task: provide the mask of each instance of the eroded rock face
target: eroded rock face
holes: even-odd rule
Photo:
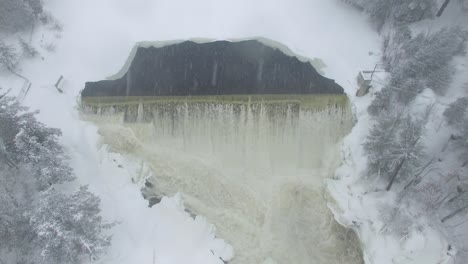
[[[343,89],[332,80],[321,76],[310,63],[301,61],[295,57],[288,56],[279,50],[266,45],[256,40],[247,40],[238,42],[218,41],[207,43],[197,43],[189,41],[158,48],[154,47],[143,48],[139,47],[127,73],[121,79],[92,82],[87,82],[82,93],[82,97],[91,96],[177,96],[200,95],[253,94],[343,94]]]

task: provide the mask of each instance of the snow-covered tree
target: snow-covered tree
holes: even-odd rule
[[[468,97],[460,97],[451,104],[449,106],[444,112],[444,116],[446,120],[449,125],[461,130],[466,123],[468,123]]]
[[[396,91],[393,91],[391,87],[386,86],[379,91],[375,93],[375,97],[369,106],[368,109],[369,114],[373,116],[377,116],[381,113],[385,113],[389,111],[392,106],[392,105],[396,105],[395,92]]]
[[[57,139],[61,134],[60,130],[47,127],[36,121],[34,113],[26,112],[26,108],[19,105],[17,101],[10,97],[0,98],[0,121],[2,125],[0,128],[0,136],[11,154],[10,158],[16,163],[21,163],[24,169],[29,169],[35,178],[38,189],[42,190],[47,188],[53,184],[74,180],[70,169],[66,162],[67,158],[63,151],[62,147],[58,144]]]
[[[9,33],[13,33],[26,30],[32,26],[36,19],[40,19],[44,11],[43,2],[40,0],[0,0],[0,32]]]
[[[110,245],[110,240],[108,236],[103,235],[103,230],[111,227],[102,223],[99,206],[100,201],[98,197],[89,192],[86,187],[81,187],[78,191],[70,195],[65,194],[57,191],[53,188],[41,193],[40,198],[30,214],[30,222],[37,237],[34,241],[41,250],[40,254],[43,263],[79,263],[80,259],[83,255],[87,255],[91,260],[96,260],[106,247]]]
[[[421,161],[425,154],[424,147],[422,142],[423,130],[425,123],[425,119],[416,119],[407,114],[390,112],[386,115],[380,115],[380,119],[377,122],[371,129],[366,141],[363,145],[365,151],[368,157],[368,168],[370,174],[387,180],[386,191],[390,190],[397,179],[401,181],[406,179],[421,165]]]
[[[0,40],[0,67],[3,67],[9,69],[7,70],[12,70],[16,67],[18,60],[19,57],[17,52],[15,48],[11,45],[9,45]]]
[[[427,177],[428,173],[427,173],[417,181],[414,181],[413,184],[407,186],[405,194],[409,196],[405,198],[411,202],[416,201],[422,210],[433,213],[432,217],[444,223],[464,213],[468,212],[468,174],[462,169],[458,168],[453,170],[445,172],[440,172]]]
[[[365,151],[368,156],[368,169],[370,174],[381,175],[383,171],[389,171],[387,159],[390,155],[390,150],[392,145],[396,144],[396,137],[399,126],[401,122],[401,114],[397,114],[391,111],[390,114],[384,115],[377,122],[370,130],[366,141],[363,145]]]
[[[453,68],[450,62],[454,56],[463,54],[468,37],[468,33],[459,27],[444,28],[432,34],[426,35],[420,34],[413,38],[403,40],[394,56],[387,66],[392,74],[390,82],[391,86],[400,88],[403,83],[408,81],[409,79],[422,82],[424,86],[432,89],[439,94],[444,92],[451,80]]]
[[[25,3],[31,8],[32,12],[33,15],[37,16],[43,13],[44,10],[42,1],[40,0],[24,0]]]
[[[344,0],[344,1],[352,4],[366,11],[370,16],[379,31],[383,26],[384,24],[389,23],[400,25],[415,22],[423,19],[432,17],[435,15],[436,1],[434,0],[358,0]]]
[[[33,14],[33,10],[28,4],[23,1],[19,0],[0,0],[0,32],[12,33],[24,30],[29,28],[32,24],[34,19]]]
[[[444,93],[451,81],[453,74],[453,67],[451,61],[454,56],[463,54],[468,36],[467,32],[458,27],[452,28],[444,28],[432,34],[428,35],[420,34],[414,38],[408,37],[408,32],[399,34],[401,39],[395,42],[398,47],[392,57],[387,57],[387,67],[390,69],[391,75],[389,82],[382,90],[377,92],[375,98],[370,105],[368,110],[371,115],[376,116],[383,111],[388,111],[398,109],[411,103],[418,94],[426,88],[429,88],[440,94]]]
[[[442,222],[446,222],[461,213],[468,212],[468,175],[461,170],[450,173],[448,178],[454,180],[449,184],[445,183],[451,189],[442,193],[447,193],[447,195],[441,200],[441,204],[438,206],[446,212],[441,219]]]
[[[74,181],[75,177],[67,163],[67,157],[58,142],[60,130],[47,127],[36,120],[35,113],[28,112],[26,107],[21,106],[17,101],[4,93],[0,93],[0,242],[0,260],[4,252],[15,256],[18,263],[76,263],[80,258],[87,257],[94,259],[98,257],[109,243],[109,238],[103,235],[103,230],[111,226],[103,224],[100,214],[98,197],[89,192],[86,187],[81,187],[77,192],[70,194],[58,192],[56,186],[61,183]]]
[[[453,68],[450,62],[454,56],[463,54],[468,36],[467,32],[458,27],[444,28],[432,34],[426,36],[420,35],[414,39],[416,41],[410,41],[403,46],[404,51],[400,60],[401,69],[398,70],[405,80],[407,78],[412,78],[420,80],[424,80],[426,86],[432,89],[439,94],[444,92],[451,80]]]
[[[26,57],[30,57],[31,58],[36,57],[39,53],[36,48],[35,48],[30,44],[23,39],[24,38],[19,38],[19,42],[22,49],[23,53]]]
[[[33,175],[37,178],[38,188],[45,189],[53,184],[62,183],[73,179],[71,170],[66,163],[67,158],[59,144],[57,143],[56,138],[61,135],[60,130],[56,129],[48,128],[42,125],[40,126],[30,126],[26,125],[21,128],[15,139],[16,148],[17,150],[16,157],[19,162],[33,166],[30,171],[35,171]]]
[[[435,15],[436,0],[401,0],[393,2],[397,2],[393,7],[392,13],[393,17],[397,23],[401,23],[405,24],[414,22],[419,21],[425,18],[429,18]],[[381,0],[379,1],[385,1]]]
[[[452,137],[454,141],[460,150],[461,151],[460,158],[463,167],[468,165],[468,97],[461,97],[455,101],[445,110],[444,115],[446,119],[448,124],[455,129],[454,133],[455,133]]]
[[[0,40],[0,70],[2,69],[6,69],[12,73],[13,74],[23,79],[28,81],[28,79],[19,73],[19,72],[17,68],[19,60],[19,56],[16,49],[11,45],[9,45]]]

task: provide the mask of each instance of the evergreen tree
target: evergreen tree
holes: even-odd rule
[[[12,45],[8,45],[2,41],[0,39],[0,67],[3,67],[11,71],[12,70],[16,67],[18,60],[19,57],[16,50]]]
[[[87,256],[91,259],[96,259],[111,242],[103,233],[110,225],[103,224],[100,214],[98,197],[89,192],[86,187],[81,187],[77,192],[70,194],[58,192],[54,186],[61,183],[74,181],[75,177],[67,163],[67,158],[57,139],[60,135],[60,130],[47,127],[36,120],[34,112],[28,112],[26,107],[19,105],[17,101],[5,94],[0,93],[0,239],[0,260],[4,251],[15,256],[18,263],[76,263],[82,258]]]
[[[451,104],[449,106],[445,111],[443,115],[444,115],[448,124],[458,129],[458,130],[462,130],[465,124],[468,123],[468,97],[460,97]]]
[[[407,24],[421,20],[425,18],[432,18],[435,14],[436,0],[357,0],[343,0],[361,8],[368,13],[379,31],[380,31],[384,24],[389,23],[396,25],[400,25]]]
[[[43,13],[44,9],[43,8],[43,4],[41,0],[24,0],[25,3],[31,8],[32,12],[33,15],[37,16]]]
[[[43,4],[41,0],[0,0],[0,32],[7,33],[15,33],[21,31],[27,30],[31,28],[36,19],[40,19],[44,11]]]
[[[19,0],[0,0],[0,32],[10,33],[14,33],[20,31],[28,29],[32,24],[34,19],[33,12],[32,8],[28,4],[23,1]]]
[[[15,144],[15,157],[18,162],[24,164],[30,169],[32,174],[37,180],[38,189],[42,190],[47,188],[53,184],[57,184],[73,180],[71,169],[66,163],[68,158],[63,151],[62,147],[57,143],[57,137],[61,135],[60,130],[46,127],[43,124],[27,122],[26,120],[35,118],[30,115],[23,115],[24,120],[22,125],[14,140]]]
[[[414,119],[408,114],[403,115],[390,112],[387,114],[381,114],[380,118],[377,122],[371,129],[366,141],[363,145],[365,151],[368,157],[368,166],[370,175],[376,175],[387,180],[387,184],[386,191],[390,190],[399,175],[400,181],[405,179],[420,166],[421,159],[424,157],[424,150],[422,142],[423,130],[425,122],[423,119]]]
[[[35,48],[24,40],[25,39],[19,38],[19,42],[23,51],[23,54],[30,58],[35,57],[38,55],[39,55],[39,53],[36,48]]]
[[[51,188],[41,194],[39,201],[30,214],[30,222],[34,231],[37,235],[35,242],[41,250],[40,255],[44,263],[79,263],[81,256],[86,255],[92,260],[96,259],[110,243],[109,238],[103,234],[104,229],[111,227],[102,223],[99,206],[100,201],[98,197],[89,192],[86,187],[81,187],[78,191],[70,195],[66,195]]]
[[[0,40],[0,69],[5,68],[13,74],[27,81],[29,80],[18,72],[17,66],[19,59],[19,58],[18,54],[16,50],[13,46],[5,44],[4,42]]]
[[[399,109],[403,106],[408,105],[425,88],[429,88],[440,94],[444,93],[446,89],[450,84],[453,74],[453,68],[450,62],[454,56],[463,54],[468,36],[467,32],[458,27],[452,28],[444,28],[431,35],[426,35],[420,34],[414,38],[403,37],[408,35],[402,33],[402,39],[398,41],[399,45],[398,53],[393,55],[392,59],[388,61],[391,71],[391,76],[387,86],[377,93],[375,98],[371,103],[368,110],[371,115],[376,116],[383,111],[390,111],[390,109]]]
[[[395,92],[390,86],[386,86],[376,93],[374,98],[368,108],[368,110],[369,114],[373,116],[378,116],[381,112],[385,113],[390,111],[392,106],[398,106],[395,101]]]

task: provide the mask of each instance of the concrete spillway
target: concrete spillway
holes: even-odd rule
[[[146,98],[121,98],[120,103],[88,103],[84,110],[87,118],[91,119],[99,126],[103,142],[110,145],[113,151],[123,153],[143,162],[150,168],[152,175],[148,180],[151,187],[144,190],[146,197],[168,195],[181,192],[190,211],[206,217],[217,226],[218,234],[232,244],[236,251],[236,257],[231,263],[323,263],[362,263],[359,244],[353,233],[339,226],[334,220],[327,207],[327,196],[323,187],[323,180],[331,176],[340,162],[340,140],[351,129],[351,115],[346,97],[342,95],[310,95],[306,96],[258,97],[254,96],[179,98],[152,99]]]
[[[237,255],[230,263],[249,264],[265,263],[298,264],[309,263],[324,264],[363,263],[358,241],[352,232],[337,225],[327,207],[328,200],[323,181],[332,176],[340,161],[340,141],[351,129],[351,110],[342,88],[333,81],[320,75],[308,61],[288,53],[286,49],[266,45],[262,42],[251,40],[238,42],[213,42],[207,43],[183,42],[167,46],[149,45],[137,46],[121,72],[113,79],[87,83],[82,95],[83,117],[96,122],[104,144],[108,144],[111,149],[139,162],[150,172],[142,194],[153,202],[162,196],[181,192],[188,209],[193,213],[203,215],[217,227],[217,234],[231,243]]]

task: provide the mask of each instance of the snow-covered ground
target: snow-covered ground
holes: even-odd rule
[[[404,236],[391,228],[399,224],[390,226],[387,221],[401,220],[397,217],[391,220],[396,212],[392,210],[399,199],[393,192],[373,191],[368,182],[362,181],[362,176],[366,174],[366,167],[367,161],[363,152],[362,143],[367,135],[371,123],[366,109],[370,102],[371,97],[355,98],[354,104],[358,121],[349,135],[345,138],[342,151],[343,164],[336,172],[337,180],[328,180],[328,189],[337,203],[329,206],[334,212],[336,220],[343,225],[353,229],[357,232],[362,244],[365,263],[390,264],[396,263],[404,264],[454,263],[449,253],[449,241],[440,227],[434,225],[424,214],[414,208],[400,204],[398,215],[403,215],[407,221],[411,221],[413,227]],[[401,222],[400,226],[405,226],[410,223]]]
[[[337,171],[337,180],[332,180],[328,182],[329,189],[337,204],[330,206],[335,212],[336,219],[344,225],[356,230],[363,244],[364,258],[366,263],[390,264],[397,263],[419,264],[434,263],[466,263],[465,254],[455,257],[454,242],[440,222],[440,216],[424,211],[415,204],[398,204],[398,214],[403,217],[394,217],[396,213],[391,209],[403,199],[392,192],[372,191],[362,177],[365,173],[367,160],[364,156],[362,145],[372,124],[367,112],[367,107],[370,103],[373,93],[381,88],[381,84],[385,83],[385,78],[374,84],[375,88],[371,89],[370,95],[362,98],[354,98],[355,113],[358,121],[353,130],[345,139],[342,150],[343,164]],[[444,153],[450,134],[449,127],[440,127],[443,123],[443,112],[446,107],[457,98],[467,94],[466,86],[462,86],[468,82],[468,56],[459,56],[454,58],[453,63],[455,67],[454,80],[444,96],[440,96],[427,89],[419,95],[414,104],[414,108],[423,108],[433,104],[433,109],[427,125],[426,148],[427,152],[440,162],[438,166],[445,172],[449,171],[457,166],[454,157],[451,153]],[[461,8],[458,2],[452,2],[441,17],[433,20],[426,19],[411,25],[412,34],[429,34],[446,27],[457,26],[468,27],[468,16]],[[404,235],[391,228],[395,226],[391,221],[399,221],[403,219],[399,226],[413,226]],[[452,233],[460,234],[461,230],[467,230],[467,226],[458,225],[456,230],[447,229]]]
[[[36,32],[34,43],[55,43],[56,51],[52,53],[43,52],[44,60],[26,61],[22,64],[22,73],[30,79],[33,85],[23,103],[41,111],[39,119],[49,125],[63,130],[61,141],[71,158],[71,163],[81,183],[90,185],[90,190],[101,196],[103,213],[107,220],[120,222],[113,230],[113,245],[101,263],[222,263],[220,259],[229,260],[234,254],[233,249],[223,240],[215,238],[215,228],[201,217],[193,219],[184,210],[180,197],[164,198],[162,202],[152,208],[148,208],[140,193],[141,181],[145,173],[138,164],[130,162],[120,155],[109,152],[105,146],[99,148],[97,129],[93,124],[82,121],[76,108],[79,94],[86,81],[100,80],[117,72],[123,65],[135,43],[141,41],[159,41],[198,38],[222,39],[245,38],[260,36],[278,41],[289,47],[294,53],[311,58],[319,58],[327,65],[322,71],[343,86],[356,105],[357,116],[363,120],[360,124],[366,124],[364,110],[367,98],[354,100],[356,75],[359,69],[370,70],[379,59],[380,39],[367,22],[363,14],[337,0],[257,0],[220,1],[216,0],[186,1],[162,0],[158,1],[138,0],[67,1],[49,0],[48,7],[64,25],[63,33]],[[384,237],[380,240],[377,231],[370,225],[365,228],[357,229],[363,242],[368,263],[393,263],[395,255],[405,263],[404,256],[415,259],[419,257],[421,263],[429,263],[443,252],[444,242],[429,230],[406,241],[404,246],[400,248],[400,241]],[[337,218],[341,223],[352,226],[346,219],[375,219],[377,212],[372,211],[374,199],[362,202],[347,195],[347,183],[343,182],[342,188],[332,188],[338,201],[350,201],[349,211],[337,211]],[[353,145],[353,135],[365,134],[365,125],[355,127],[345,150],[352,149],[348,153],[356,159],[362,154],[359,146]],[[65,76],[64,93],[60,95],[53,86],[60,75]],[[341,169],[349,173],[358,173],[362,170],[361,163],[356,162]],[[8,86],[19,90],[21,82],[8,79]],[[422,249],[418,251],[419,242],[432,237]],[[407,250],[416,251],[412,256],[401,254]],[[3,76],[2,84],[7,81]]]

